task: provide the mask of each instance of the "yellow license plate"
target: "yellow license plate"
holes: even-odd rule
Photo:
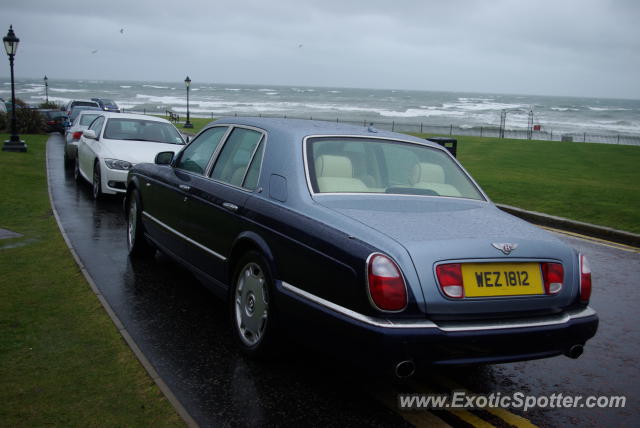
[[[480,297],[503,296],[526,295],[544,294],[544,290],[540,265],[537,263],[464,263],[461,265],[465,294],[466,297]]]

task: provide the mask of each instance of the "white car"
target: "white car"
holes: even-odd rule
[[[76,157],[78,144],[84,130],[99,116],[101,112],[94,110],[87,110],[80,112],[71,125],[65,132],[65,145],[64,160],[65,166],[71,164]]]
[[[138,163],[153,163],[156,155],[160,152],[171,151],[175,153],[183,148],[185,141],[175,126],[168,121],[157,117],[135,114],[110,113],[106,112],[99,114],[79,140],[74,172],[75,179],[79,181],[81,177],[92,184],[92,197],[97,200],[101,194],[110,194],[125,193],[128,170]]]

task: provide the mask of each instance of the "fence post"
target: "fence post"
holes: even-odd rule
[[[420,133],[423,133],[423,124],[421,121],[420,126]]]
[[[339,119],[337,116],[336,121],[336,123],[339,123]]]
[[[617,144],[620,144],[620,135],[617,135]]]
[[[395,127],[395,121],[392,121],[392,133],[394,131]]]
[[[553,131],[551,131],[550,136],[550,140],[553,141]]]
[[[586,142],[586,131],[583,135],[583,142]]]
[[[480,137],[484,136],[483,135],[483,128],[481,125],[480,132]]]
[[[450,124],[450,135],[452,135],[452,124]]]

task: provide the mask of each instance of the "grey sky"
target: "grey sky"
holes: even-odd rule
[[[187,74],[195,81],[210,82],[361,87],[586,96],[640,99],[640,1],[587,0],[485,1],[461,0],[439,1],[415,0],[279,0],[267,1],[247,0],[171,1],[129,0],[92,1],[2,0],[2,35],[12,23],[21,42],[16,59],[16,76],[26,77],[75,78],[160,81],[182,81]],[[0,78],[9,76],[7,60],[5,65],[0,64]]]

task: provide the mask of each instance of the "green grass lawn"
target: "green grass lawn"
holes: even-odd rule
[[[99,426],[184,426],[182,421],[129,349],[79,271],[60,234],[51,210],[47,189],[45,162],[45,135],[22,135],[28,145],[28,153],[0,152],[0,227],[24,234],[21,238],[0,240],[0,426],[15,427],[52,426],[76,427]],[[9,136],[0,134],[0,142]]]
[[[604,144],[566,143],[561,142],[460,136],[458,140],[458,157],[495,203],[500,203],[636,233],[640,233],[640,147]],[[210,122],[212,118],[191,118],[194,128],[185,131],[195,134]],[[413,134],[424,137],[429,134]]]
[[[458,158],[484,189],[493,201],[523,208],[633,232],[640,233],[640,147],[633,146],[518,140],[460,136],[458,140]]]

